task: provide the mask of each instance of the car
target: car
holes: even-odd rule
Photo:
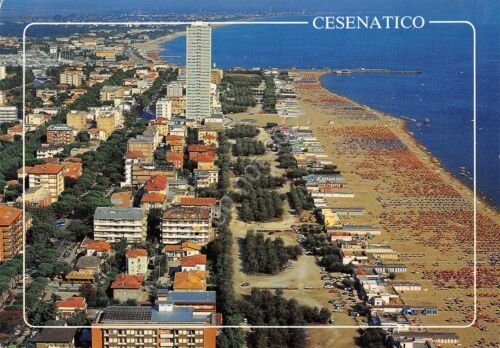
[[[250,284],[247,282],[243,283],[242,282],[241,287],[248,287]]]
[[[335,293],[338,291],[336,289],[333,289],[329,290],[329,293]]]

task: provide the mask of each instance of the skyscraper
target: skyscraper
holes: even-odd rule
[[[211,62],[211,27],[206,23],[200,22],[196,22],[187,28],[187,52],[186,56],[187,76],[187,107],[186,114],[187,118],[195,119],[200,122],[205,118],[210,117],[210,106]]]

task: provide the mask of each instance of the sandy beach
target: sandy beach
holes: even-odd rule
[[[434,157],[407,131],[404,120],[388,115],[334,94],[322,87],[319,79],[325,71],[292,71],[299,81],[296,88],[303,116],[286,120],[275,115],[238,115],[237,118],[256,118],[260,125],[273,121],[281,124],[309,126],[325,148],[329,157],[337,166],[355,194],[354,198],[327,199],[332,206],[347,207],[363,207],[368,212],[364,216],[352,218],[352,223],[379,226],[383,232],[372,241],[387,243],[400,254],[400,260],[395,262],[407,265],[408,272],[396,274],[396,280],[413,280],[422,283],[422,291],[402,293],[401,297],[406,303],[414,305],[436,305],[440,314],[433,316],[412,316],[414,325],[467,325],[473,321],[473,243],[474,219],[472,190],[446,171]],[[500,223],[498,214],[478,198],[477,209],[477,292],[478,296],[477,319],[471,328],[447,330],[458,333],[463,347],[494,347],[499,344],[494,330],[498,319],[496,311],[498,307],[498,255],[497,241]]]
[[[163,62],[164,63],[169,63],[161,59],[160,54],[161,53],[163,44],[164,44],[175,39],[186,35],[186,31],[182,31],[174,32],[159,37],[155,39],[139,43],[134,44],[134,46],[140,53],[144,57],[152,60],[157,63]],[[252,21],[264,18],[262,17],[250,17],[246,18],[242,18],[232,22],[245,21]],[[214,29],[226,26],[231,24],[221,24],[217,25],[212,26]]]

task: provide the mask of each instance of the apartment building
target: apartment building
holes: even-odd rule
[[[210,209],[203,207],[169,207],[163,214],[161,226],[163,244],[177,244],[188,241],[196,243],[200,245],[205,245],[213,239],[212,219]]]
[[[51,200],[51,204],[57,201],[59,196],[64,190],[64,166],[59,164],[53,163],[46,163],[32,167],[27,171],[29,180],[29,187],[32,188],[38,186],[42,187],[49,191]]]
[[[186,98],[187,97],[184,96],[180,97],[171,97],[167,98],[172,102],[172,114],[175,115],[185,115],[186,113]]]
[[[185,348],[215,348],[217,331],[216,327],[210,327],[220,323],[220,315],[214,312],[200,312],[189,306],[177,305],[168,300],[159,302],[152,307],[122,306],[110,306],[99,313],[96,321],[92,326],[92,348],[114,348],[129,347],[152,348],[168,347]],[[119,327],[124,325],[138,327],[124,329]],[[203,327],[194,329],[187,329],[186,326]]]
[[[155,148],[154,146],[155,142],[153,137],[148,137],[139,135],[135,138],[129,139],[127,145],[127,151],[132,152],[141,152],[143,155],[147,163],[153,163],[153,160]]]
[[[22,247],[23,223],[23,210],[11,207],[4,204],[0,204],[0,263],[7,261],[15,257],[20,251]]]
[[[47,126],[47,142],[49,145],[62,146],[68,145],[75,142],[75,138],[74,131],[71,127],[66,124],[58,124],[54,125]]]
[[[170,119],[172,115],[172,102],[169,100],[165,98],[159,98],[156,104],[156,117],[159,118],[159,117],[164,118],[170,120]]]
[[[171,82],[167,85],[166,96],[169,97],[182,97],[184,94],[184,87],[182,82],[178,81],[175,81]]]
[[[122,99],[124,95],[124,90],[122,86],[121,86],[105,85],[107,86],[103,86],[100,92],[100,99],[102,102],[113,101],[116,99]]]
[[[213,155],[214,158],[215,156],[216,148],[212,146],[206,145],[200,145],[194,144],[188,146],[189,159],[191,160],[198,161],[198,157],[206,155],[209,154]]]
[[[84,75],[82,71],[76,70],[68,70],[61,72],[59,76],[59,82],[60,84],[71,85],[77,87],[81,86],[84,78]]]
[[[16,106],[0,106],[0,123],[14,122],[18,121],[18,110]]]
[[[133,243],[144,242],[146,238],[147,224],[147,218],[142,209],[138,208],[101,207],[97,207],[94,216],[94,240],[103,240],[111,242],[116,242],[122,239],[126,239],[128,243]]]
[[[194,169],[194,175],[196,186],[196,187],[201,188],[207,188],[216,186],[218,182],[219,176],[219,171],[218,167],[214,166],[213,169],[206,170],[204,169]]]
[[[166,155],[166,161],[172,163],[175,169],[181,169],[183,168],[184,160],[184,155],[180,152],[168,152]]]
[[[70,127],[78,131],[83,131],[87,129],[87,114],[85,111],[71,110],[66,116],[66,124]]]
[[[154,125],[158,130],[158,135],[162,137],[166,137],[168,134],[169,130],[168,126],[169,124],[169,120],[165,118],[156,116],[158,117],[157,118],[148,122],[149,125]]]

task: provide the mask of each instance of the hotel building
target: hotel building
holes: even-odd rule
[[[116,242],[122,239],[126,239],[128,243],[137,243],[144,242],[146,238],[147,218],[142,209],[138,208],[101,207],[95,209],[94,218],[94,240],[103,240],[111,242]]]
[[[164,212],[161,225],[162,237],[162,244],[179,244],[185,242],[193,242],[202,245],[206,245],[213,237],[212,220],[210,208],[204,207],[192,207],[188,208],[184,207],[171,207]]]

